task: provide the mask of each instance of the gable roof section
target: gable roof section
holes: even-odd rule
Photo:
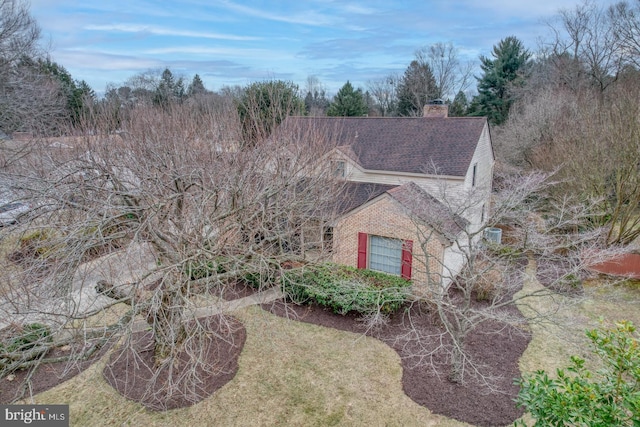
[[[418,118],[400,117],[396,118],[364,117],[288,117],[282,124],[278,131],[308,132],[310,128],[322,135],[365,169],[397,172],[418,173],[430,173],[429,168],[433,164],[440,175],[455,176],[465,176],[486,122],[485,117],[441,118]]]
[[[469,225],[468,221],[462,217],[454,213],[441,202],[434,197],[425,190],[413,182],[410,182],[386,191],[390,196],[404,207],[408,211],[409,215],[416,218],[432,227],[446,238],[453,241],[457,235]]]
[[[409,216],[427,224],[449,241],[454,241],[457,235],[468,226],[469,222],[460,216],[452,213],[444,204],[413,182],[409,182],[400,186],[353,182],[347,182],[344,190],[336,205],[336,213],[340,216],[346,215],[370,202],[375,203],[383,197],[390,197],[404,208]]]
[[[376,198],[387,191],[397,187],[398,186],[393,185],[359,182],[346,182],[339,198],[337,198],[336,209],[336,214],[341,215],[353,210]]]

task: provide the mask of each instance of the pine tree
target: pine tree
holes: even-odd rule
[[[453,101],[449,106],[448,115],[452,117],[462,117],[468,115],[469,103],[467,97],[463,91],[459,91],[456,95]]]
[[[400,81],[397,91],[398,101],[398,114],[402,116],[412,116],[421,115],[423,107],[432,100],[437,97],[438,91],[435,79],[432,71],[430,67],[427,63],[421,63],[414,59],[408,67]]]
[[[507,118],[509,110],[514,100],[512,88],[516,86],[521,86],[526,78],[529,65],[530,54],[516,37],[510,36],[500,41],[493,49],[491,58],[480,56],[483,75],[478,79],[478,94],[472,101],[472,114],[486,116],[492,124],[502,124]]]
[[[195,74],[188,88],[187,94],[189,97],[206,93],[207,91],[199,75]]]
[[[356,91],[348,80],[335,96],[327,111],[327,116],[362,116],[367,114],[368,108],[361,89],[359,87]]]
[[[185,92],[184,83],[182,78],[175,79],[172,72],[166,67],[161,76],[160,81],[156,89],[153,101],[156,104],[165,107],[174,102],[182,102],[185,96]]]

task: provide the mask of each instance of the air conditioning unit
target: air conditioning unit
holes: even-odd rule
[[[499,228],[491,227],[484,229],[484,237],[487,241],[492,242],[497,244],[501,244],[502,230]]]

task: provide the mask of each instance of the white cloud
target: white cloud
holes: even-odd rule
[[[268,20],[296,24],[300,24],[314,26],[321,26],[334,25],[343,20],[338,20],[334,17],[311,10],[305,10],[301,12],[296,12],[290,11],[286,14],[278,14],[259,9],[241,5],[228,1],[223,1],[222,3],[226,8],[235,12],[250,16]]]
[[[183,37],[204,38],[225,40],[242,41],[246,41],[261,40],[257,37],[243,36],[228,34],[173,29],[140,24],[109,24],[107,25],[87,25],[83,27],[85,30],[94,31],[114,32],[137,33],[147,33],[157,35]]]
[[[464,0],[464,3],[474,8],[492,11],[495,15],[503,17],[506,16],[516,16],[522,18],[530,17],[533,18],[542,18],[554,15],[561,9],[571,9],[582,2],[574,0],[547,0],[527,1],[505,0]],[[603,6],[617,2],[617,0],[597,0]]]
[[[94,51],[89,51],[78,49],[68,49],[53,52],[55,60],[63,64],[69,68],[80,68],[109,71],[116,70],[130,70],[154,68],[162,65],[162,62],[154,59],[135,57],[115,53]]]
[[[277,51],[273,49],[251,49],[216,47],[193,46],[176,46],[172,47],[164,47],[144,50],[140,53],[150,55],[165,55],[178,54],[229,57],[257,59],[274,60],[294,59],[294,54],[289,52]]]

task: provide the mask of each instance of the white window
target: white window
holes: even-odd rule
[[[369,269],[396,275],[401,275],[402,265],[402,253],[403,243],[401,240],[372,235],[370,236],[369,261]]]

